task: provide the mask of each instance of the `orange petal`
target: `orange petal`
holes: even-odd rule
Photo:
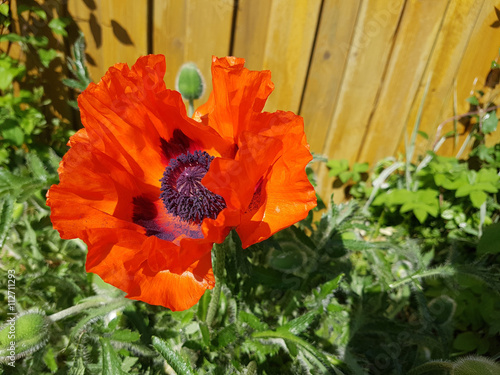
[[[210,252],[187,268],[178,272],[167,269],[161,269],[161,259],[149,260],[151,254],[153,259],[157,258],[155,254],[162,250],[157,247],[162,247],[165,252],[173,245],[165,241],[147,240],[137,232],[131,231],[113,231],[106,229],[94,229],[88,231],[88,242],[89,250],[86,267],[87,271],[98,274],[106,282],[128,293],[126,297],[157,305],[161,305],[174,310],[184,310],[194,305],[203,294],[205,290],[213,287],[214,283],[213,273],[211,269]]]
[[[226,139],[238,139],[240,133],[249,128],[252,117],[261,112],[268,97],[274,88],[269,71],[250,71],[244,67],[244,59],[232,57],[217,58],[213,56],[212,69],[212,75],[213,91],[207,103],[196,110],[194,117],[199,119],[208,114],[208,125],[213,128]]]
[[[247,247],[254,243],[262,241],[278,231],[295,223],[305,218],[310,210],[316,206],[316,198],[314,189],[308,180],[305,168],[308,162],[312,159],[303,130],[302,118],[290,112],[277,112],[275,113],[263,113],[258,119],[263,124],[267,124],[268,128],[262,134],[280,139],[283,143],[283,148],[279,157],[263,180],[260,190],[254,197],[248,211],[242,217],[241,223],[236,229],[242,241],[243,247]]]

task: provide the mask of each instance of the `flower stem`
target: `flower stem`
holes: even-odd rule
[[[128,303],[129,301],[122,297],[113,299],[100,298],[96,298],[89,301],[78,304],[48,316],[48,319],[54,322],[63,319],[72,315],[75,315],[90,308],[92,308],[106,304],[121,302],[124,304]]]
[[[188,108],[188,117],[192,117],[194,113],[194,101],[193,99],[189,99]]]
[[[208,308],[206,322],[209,327],[213,324],[219,305],[221,290],[225,265],[225,247],[224,243],[220,244],[214,244],[215,260],[214,264],[215,286],[213,290],[210,302]]]

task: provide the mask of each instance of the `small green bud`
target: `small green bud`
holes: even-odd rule
[[[200,71],[194,63],[189,62],[182,65],[177,75],[176,82],[176,90],[180,92],[183,98],[190,101],[198,99],[203,95],[205,87],[205,82],[202,75]]]
[[[500,373],[500,365],[489,358],[476,356],[472,356],[460,359],[454,364],[452,375],[494,375]]]
[[[37,309],[27,311],[11,317],[0,327],[0,362],[12,362],[22,357],[24,357],[42,348],[46,343],[48,339],[48,326],[44,312]]]

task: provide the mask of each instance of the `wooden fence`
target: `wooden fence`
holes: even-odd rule
[[[450,117],[470,111],[465,99],[475,90],[482,89],[492,61],[499,58],[500,37],[500,0],[67,0],[68,12],[86,36],[91,75],[97,81],[110,66],[118,62],[134,63],[138,56],[150,53],[165,54],[167,62],[166,86],[173,88],[177,70],[183,62],[196,62],[209,83],[211,56],[235,55],[246,59],[248,68],[255,70],[270,69],[276,88],[265,107],[269,112],[278,109],[295,111],[304,117],[306,131],[312,151],[333,158],[374,163],[382,158],[404,152],[404,135],[412,131],[420,104],[424,103],[420,129],[430,135],[429,141],[419,137],[416,152],[422,154],[431,147],[438,125]],[[319,192],[325,197],[331,190],[331,179],[327,178],[327,168],[318,166]],[[461,135],[458,144],[448,140],[439,152],[453,156],[465,138]],[[441,135],[451,129],[453,122],[449,122],[442,130]],[[487,142],[498,142],[500,136],[493,134]],[[207,93],[198,104],[206,101]],[[335,200],[343,199],[340,192]],[[465,131],[459,123],[458,131]]]

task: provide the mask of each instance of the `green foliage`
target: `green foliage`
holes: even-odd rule
[[[361,181],[364,176],[368,172],[369,168],[368,163],[354,163],[352,170],[349,169],[349,165],[348,160],[344,159],[339,160],[330,160],[327,162],[327,166],[330,169],[329,174],[330,177],[338,177],[344,184],[350,180],[357,182]]]

